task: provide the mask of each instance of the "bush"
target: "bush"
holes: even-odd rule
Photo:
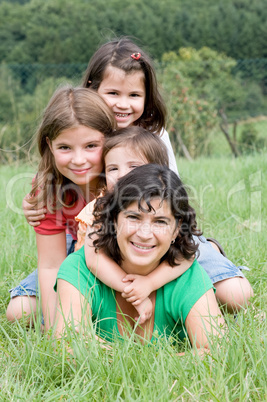
[[[241,132],[240,145],[241,152],[246,154],[261,150],[264,146],[264,139],[259,136],[259,133],[257,129],[254,124],[248,124],[246,125],[245,125]]]

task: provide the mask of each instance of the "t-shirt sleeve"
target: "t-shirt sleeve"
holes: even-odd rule
[[[44,235],[52,235],[60,233],[64,231],[72,235],[73,239],[77,240],[77,236],[78,222],[74,219],[77,215],[85,205],[85,201],[81,196],[71,207],[66,206],[54,211],[53,213],[47,212],[44,219],[40,221],[40,225],[34,228],[37,233]]]
[[[102,298],[101,295],[101,287],[97,278],[91,273],[86,264],[85,256],[84,251],[84,247],[76,252],[71,254],[65,259],[61,265],[57,275],[57,279],[62,279],[74,286],[77,290],[78,289],[83,296],[88,299],[93,311],[95,307],[93,303],[97,306]],[[57,289],[57,280],[54,288],[55,292]]]
[[[80,212],[75,218],[76,221],[84,223],[86,225],[90,225],[90,227],[93,223],[94,219],[93,213],[96,200],[96,199],[87,204]]]
[[[215,290],[209,277],[205,271],[196,260],[195,260],[191,267],[180,277],[175,281],[172,282],[173,286],[168,289],[169,293],[169,305],[170,313],[176,323],[179,319],[184,324],[188,314],[197,301],[205,294],[208,290],[213,289]]]
[[[176,160],[172,146],[170,140],[168,132],[165,129],[161,131],[160,137],[161,139],[164,143],[167,149],[169,161],[169,168],[172,170],[179,176]]]
[[[42,235],[52,235],[60,233],[66,230],[67,226],[66,218],[65,217],[62,212],[62,209],[58,210],[57,210],[53,213],[51,213],[47,212],[44,219],[40,221],[40,225],[35,227],[34,228],[35,232]]]

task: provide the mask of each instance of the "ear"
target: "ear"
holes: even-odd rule
[[[113,222],[115,231],[114,234],[117,234],[117,222],[115,219]]]
[[[181,226],[182,220],[180,219],[178,223],[178,225],[177,225],[172,237],[172,241],[174,240],[175,242],[175,240],[179,234],[179,231]]]
[[[174,242],[177,237],[179,233],[179,227],[177,227],[173,234],[172,241]]]
[[[51,142],[49,138],[47,137],[46,136],[46,141],[49,147],[52,154],[53,154],[53,151]]]

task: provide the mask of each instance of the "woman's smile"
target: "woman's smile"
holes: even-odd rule
[[[172,240],[176,238],[178,231],[175,219],[168,203],[157,198],[151,200],[152,210],[148,212],[138,209],[138,202],[133,202],[124,210],[119,213],[116,226],[117,241],[122,257],[122,265],[124,270],[128,273],[137,273],[142,275],[146,275],[155,269],[158,265],[161,259],[169,249]],[[141,207],[148,208],[144,202]]]
[[[155,246],[156,245],[149,245],[139,244],[135,242],[131,242],[132,245],[136,248],[141,250],[148,251],[152,250]]]

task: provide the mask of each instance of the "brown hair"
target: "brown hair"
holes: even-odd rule
[[[53,155],[49,147],[47,140],[51,143],[54,140],[65,130],[76,128],[81,125],[94,129],[102,133],[106,137],[112,136],[116,126],[116,122],[112,112],[100,96],[94,91],[79,87],[75,88],[69,85],[56,89],[44,112],[41,123],[37,131],[37,141],[39,152],[41,156],[37,175],[36,175],[31,193],[31,202],[35,207],[39,202],[44,203],[51,212],[64,204],[64,193],[63,189],[70,181],[60,173],[56,167]]]
[[[104,144],[103,151],[103,159],[107,155],[110,150],[117,147],[124,146],[133,150],[137,153],[143,156],[147,163],[153,163],[168,166],[169,162],[168,155],[166,147],[161,138],[157,136],[149,131],[139,126],[129,126],[131,127],[124,128],[117,131],[118,134],[112,137],[106,139]]]
[[[141,117],[135,123],[135,125],[140,125],[145,128],[154,133],[159,134],[165,126],[166,120],[166,106],[159,92],[158,87],[155,70],[152,61],[147,53],[126,37],[111,41],[104,44],[96,51],[90,60],[86,71],[84,75],[82,86],[86,88],[90,88],[97,91],[103,79],[108,66],[112,66],[123,70],[127,75],[140,70],[144,73],[146,94],[144,111]],[[131,55],[140,53],[140,58],[132,58]]]
[[[133,202],[137,202],[139,210],[146,212],[154,211],[150,201],[157,197],[162,201],[167,201],[178,226],[179,224],[179,232],[173,244],[170,244],[169,249],[159,262],[166,260],[170,266],[178,265],[181,257],[189,259],[195,254],[198,249],[198,245],[194,242],[193,235],[200,236],[201,232],[197,229],[196,216],[194,209],[190,206],[188,196],[185,187],[178,176],[166,166],[162,166],[154,164],[148,164],[137,167],[126,175],[119,179],[112,191],[106,193],[103,197],[99,197],[96,201],[94,212],[95,219],[93,225],[97,230],[89,235],[90,237],[97,233],[97,238],[93,243],[96,249],[102,249],[110,257],[120,265],[122,258],[116,236],[116,224],[119,213],[124,210]]]

